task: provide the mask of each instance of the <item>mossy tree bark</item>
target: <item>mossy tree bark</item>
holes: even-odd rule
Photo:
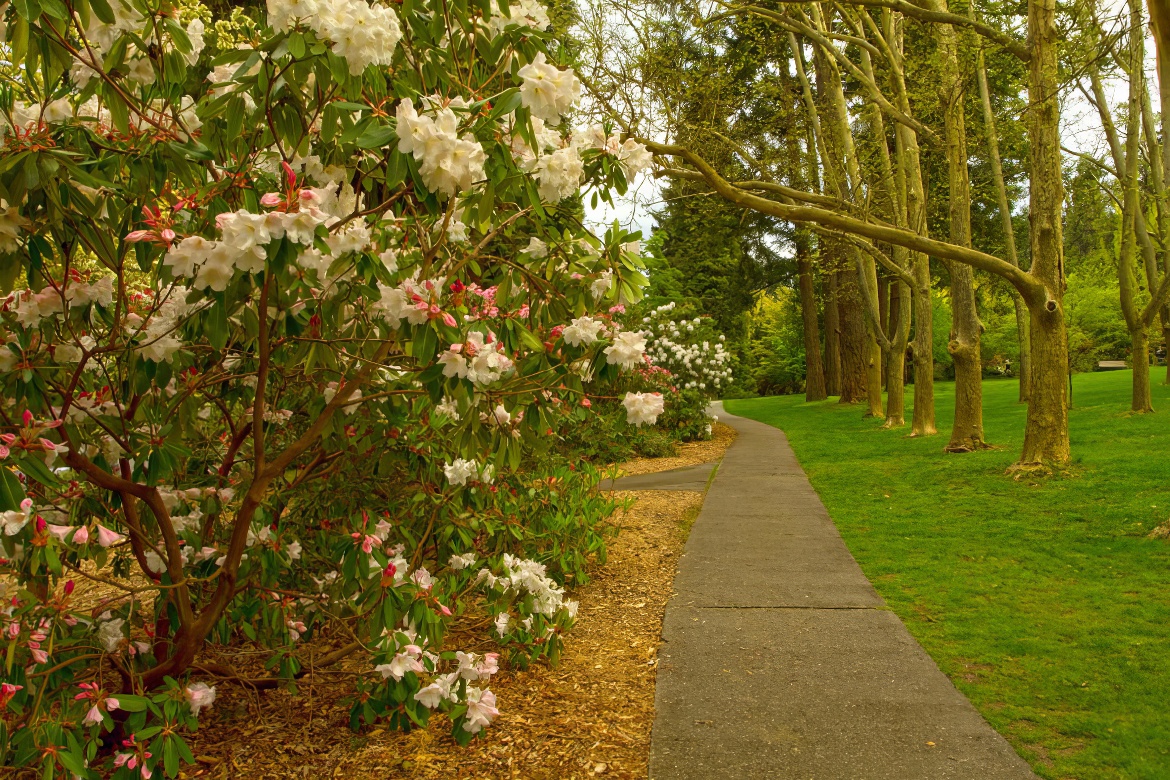
[[[840,352],[840,314],[838,302],[837,277],[835,273],[830,272],[822,275],[827,281],[824,302],[825,336],[824,340],[825,348],[824,368],[826,392],[828,396],[840,396],[842,383]]]
[[[1030,43],[1028,124],[1030,161],[1030,248],[1032,264],[1029,274],[1038,285],[1022,292],[1029,307],[1032,351],[1032,396],[1029,403],[1024,442],[1019,464],[1023,466],[1066,462],[1069,457],[1067,377],[1068,358],[1063,299],[1065,289],[1062,228],[1063,188],[1059,117],[1059,77],[1057,50],[1059,39],[1055,0],[1029,0],[1028,37]]]
[[[825,376],[820,353],[821,345],[818,318],[818,309],[813,276],[813,264],[811,258],[811,242],[807,231],[798,228],[794,239],[802,317],[806,364],[806,401],[810,402],[824,400],[827,396]]]
[[[967,264],[948,262],[953,326],[947,346],[955,366],[955,414],[951,437],[945,449],[949,452],[970,452],[985,447],[982,414],[982,369],[979,321],[975,297],[973,269]],[[963,89],[959,68],[956,31],[951,24],[934,25],[939,54],[939,101],[944,120],[944,133],[948,174],[950,244],[971,247],[970,189]],[[934,0],[935,11],[948,12],[945,0]]]

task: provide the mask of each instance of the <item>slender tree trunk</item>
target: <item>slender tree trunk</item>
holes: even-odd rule
[[[859,196],[863,185],[843,90],[841,74],[834,60],[818,48],[816,56],[819,92],[827,99],[829,121],[822,124],[823,146],[829,157],[823,160],[827,179],[832,182],[839,198],[847,202]],[[861,367],[863,372],[864,394],[867,404],[866,417],[884,417],[881,387],[881,352],[877,330],[879,326],[876,316],[861,299],[861,292],[856,283],[851,286],[862,318]],[[876,290],[877,275],[874,259],[851,244],[846,250],[851,252],[854,263],[870,290]],[[848,366],[854,356],[845,343],[851,322],[842,312],[846,335],[843,339],[843,384],[849,385]],[[811,10],[813,19],[818,28],[825,29],[827,24],[818,5],[812,5]],[[847,395],[843,389],[842,403]],[[861,400],[859,395],[851,400]]]
[[[867,390],[869,352],[863,304],[855,275],[845,272],[837,272],[838,306],[841,323],[840,350],[841,356],[841,384],[840,403],[857,403],[865,398]]]
[[[837,272],[830,271],[822,276],[827,280],[824,305],[825,327],[825,356],[824,365],[826,393],[830,396],[840,396],[842,392],[842,381],[840,339],[841,330]]]
[[[1153,412],[1151,394],[1150,375],[1149,336],[1147,329],[1139,329],[1131,332],[1132,358],[1132,410],[1141,413]]]
[[[908,285],[896,279],[890,282],[889,331],[892,335],[890,348],[887,353],[887,399],[885,428],[901,427],[905,425],[904,384],[905,380],[905,354],[911,314],[911,298]]]
[[[950,441],[945,449],[949,452],[970,452],[984,447],[982,415],[982,366],[980,348],[980,324],[976,306],[973,269],[965,264],[949,263],[953,328],[947,347],[955,365],[955,416]],[[949,24],[934,25],[940,56],[939,97],[944,119],[944,130],[948,168],[950,243],[965,247],[971,246],[970,191],[962,83],[960,79],[955,28]],[[935,0],[936,11],[947,12],[946,0]]]
[[[1031,276],[1044,287],[1043,299],[1035,293],[1029,293],[1030,329],[1032,344],[1032,396],[1029,404],[1024,443],[1019,464],[1024,467],[1045,463],[1063,463],[1069,459],[1067,376],[1068,358],[1063,302],[1064,285],[1062,224],[1063,188],[1059,117],[1059,77],[1057,57],[1058,32],[1055,0],[1029,0],[1029,37],[1031,52],[1029,67],[1029,109],[1028,113],[1030,162],[1030,222]]]
[[[1019,261],[1009,199],[1003,172],[994,112],[991,101],[983,52],[981,48],[978,54],[977,73],[988,143],[988,152],[1009,262],[1018,267]],[[1030,396],[1031,360],[1027,308],[1020,293],[1013,288],[1012,293],[1019,347],[1019,402],[1026,403]],[[973,15],[974,6],[968,8]]]
[[[813,281],[813,269],[810,257],[809,237],[804,231],[798,229],[795,241],[797,263],[806,360],[806,401],[820,401],[827,397],[825,378],[820,352],[821,346],[818,319],[818,310]]]
[[[929,261],[926,255],[913,253],[912,271],[917,286],[912,299],[914,311],[914,336],[912,350],[914,373],[914,407],[911,436],[933,435],[937,433],[933,392],[934,373],[932,320],[933,316],[933,300],[931,295]]]
[[[929,256],[919,252],[909,252],[909,269],[915,283],[910,289],[910,303],[913,313],[913,341],[911,350],[913,363],[914,394],[911,437],[937,434],[934,397],[933,310]],[[925,215],[925,197],[917,134],[900,122],[894,127],[897,168],[897,180],[904,193],[906,227],[921,235],[929,235]],[[909,115],[911,108],[904,79],[903,58],[903,21],[900,15],[886,10],[883,14],[883,26],[891,60],[890,79],[894,86],[898,109]]]
[[[948,345],[948,351],[954,362],[956,378],[954,424],[950,440],[945,450],[949,452],[971,452],[984,447],[982,416],[982,371],[979,340],[980,325],[978,321],[974,296],[974,283],[972,269],[964,264],[952,263],[950,267],[951,277],[951,299],[954,325]],[[957,238],[952,229],[952,242],[957,243]]]
[[[879,327],[883,333],[890,334],[890,310],[892,286],[888,277],[880,276],[877,281],[879,308]],[[883,346],[881,350],[881,384],[883,389],[887,387],[886,366],[889,350]]]

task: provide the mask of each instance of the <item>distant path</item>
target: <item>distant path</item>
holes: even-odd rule
[[[876,593],[848,551],[780,430],[719,411],[720,418],[740,434],[724,457],[687,543],[665,616],[656,688],[656,711],[650,758],[650,780],[749,778],[820,780],[911,780],[1035,778],[1029,767],[955,688]]]

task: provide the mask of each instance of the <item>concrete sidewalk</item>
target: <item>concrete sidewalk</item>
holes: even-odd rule
[[[603,491],[617,490],[621,491],[648,490],[678,490],[700,492],[705,491],[718,462],[709,462],[703,464],[678,468],[667,471],[620,477],[616,480],[604,479],[600,486]]]
[[[720,412],[720,418],[740,434],[723,459],[686,546],[665,616],[658,672],[650,764],[650,780],[737,778],[897,780],[1036,778],[1027,765],[950,682],[878,596],[853,559],[799,465],[783,433],[766,425]]]

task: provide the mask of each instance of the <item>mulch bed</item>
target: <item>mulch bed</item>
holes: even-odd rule
[[[663,615],[687,532],[702,502],[702,493],[675,491],[638,491],[634,506],[614,518],[622,532],[611,542],[607,564],[594,570],[591,580],[572,594],[581,604],[577,627],[567,636],[565,651],[557,668],[534,667],[526,671],[505,669],[490,681],[502,714],[483,737],[464,749],[450,738],[448,721],[435,717],[429,729],[406,734],[376,729],[356,734],[349,729],[347,697],[358,663],[320,671],[301,681],[298,696],[280,690],[257,692],[238,685],[220,683],[219,698],[192,743],[200,765],[188,768],[187,778],[354,778],[556,778],[646,778],[654,710],[654,686]],[[718,460],[735,435],[721,424],[713,441],[680,446],[680,457],[634,462],[635,474]],[[484,629],[463,636],[451,635],[449,646],[487,651],[493,646]]]

